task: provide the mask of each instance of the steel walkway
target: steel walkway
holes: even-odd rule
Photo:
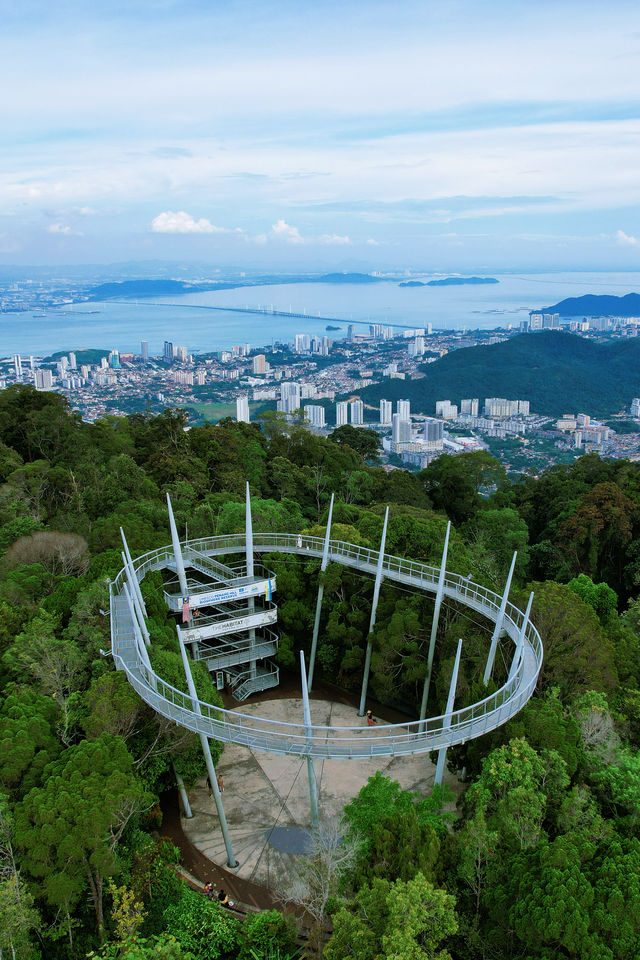
[[[542,663],[543,651],[539,635],[531,621],[527,622],[519,665],[505,685],[485,699],[447,715],[395,725],[332,727],[279,722],[219,708],[201,701],[197,712],[189,695],[169,685],[145,664],[142,637],[124,593],[127,573],[123,569],[110,586],[112,654],[117,668],[124,670],[131,685],[154,710],[188,729],[219,741],[241,744],[256,750],[315,758],[361,758],[420,754],[461,743],[499,727],[516,714],[533,695]],[[444,596],[476,611],[493,623],[497,620],[502,597],[458,575],[447,572],[444,583]],[[383,565],[384,579],[427,593],[436,593],[439,570],[421,563],[384,554]],[[323,539],[297,535],[261,533],[253,535],[254,552],[294,554],[321,559]],[[363,573],[376,574],[379,552],[332,539],[329,548],[329,560]],[[212,557],[246,552],[245,535],[240,534],[186,542],[183,549]],[[171,546],[145,554],[132,563],[139,582],[150,571],[171,565],[173,554]],[[516,645],[525,619],[525,614],[508,602],[502,629]]]

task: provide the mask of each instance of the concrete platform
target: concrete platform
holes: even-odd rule
[[[298,826],[306,828],[310,826],[309,800],[306,760],[251,750],[237,745],[226,745],[217,769],[224,779],[223,801],[238,867],[233,873],[276,891],[286,891],[286,880],[293,854],[280,852],[269,840],[274,827]],[[399,782],[402,787],[427,797],[434,783],[435,765],[425,756],[398,758],[316,761],[321,821],[340,820],[344,807],[377,770]],[[181,821],[185,834],[202,853],[223,867],[227,861],[214,803],[204,780],[188,793],[194,818]],[[312,723],[330,726],[366,725],[351,705],[323,700],[311,700]],[[245,704],[238,708],[238,713],[257,714],[274,720],[300,722],[302,715],[302,700],[293,698]],[[462,787],[456,777],[446,772],[445,781],[458,796]]]

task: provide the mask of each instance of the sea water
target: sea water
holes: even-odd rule
[[[26,313],[0,315],[2,357],[14,354],[41,356],[55,351],[100,348],[139,353],[141,340],[148,340],[150,356],[161,354],[165,339],[184,346],[191,352],[211,352],[247,342],[253,347],[269,347],[274,341],[291,342],[296,333],[327,335],[337,340],[346,336],[349,323],[356,321],[425,328],[429,322],[434,330],[489,329],[519,325],[533,309],[545,308],[567,297],[577,297],[588,293],[621,295],[640,291],[640,273],[561,273],[556,274],[496,275],[499,284],[400,288],[398,280],[362,284],[301,283],[255,286],[123,303],[118,301],[87,303],[48,309],[45,317]],[[305,314],[302,318],[195,309],[199,306],[270,309]],[[367,326],[356,326],[356,331],[367,332]],[[340,330],[328,331],[327,325],[338,326]]]

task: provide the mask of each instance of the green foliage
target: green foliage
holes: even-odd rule
[[[458,926],[455,910],[455,899],[443,890],[436,888],[419,873],[413,879],[406,882],[399,880],[394,883],[377,878],[370,886],[362,887],[348,907],[341,908],[333,917],[334,933],[323,954],[328,960],[376,960],[380,957],[413,960],[424,958],[428,960],[446,960],[450,955],[445,951],[437,951],[441,941],[456,933]]]
[[[238,920],[215,901],[210,901],[200,893],[194,891],[183,885],[182,894],[178,902],[165,911],[166,932],[175,937],[183,949],[192,953],[196,960],[220,960],[233,957],[240,944],[240,926]]]
[[[267,910],[260,913],[249,915],[242,925],[241,936],[242,945],[237,960],[269,960],[279,954],[281,960],[294,956],[297,952],[297,937],[295,927],[292,921],[286,918],[278,910]]]
[[[596,584],[585,574],[581,573],[578,577],[571,580],[567,585],[572,590],[586,603],[594,609],[602,625],[606,625],[616,613],[618,599],[616,593],[605,583]]]
[[[115,875],[119,871],[118,843],[129,821],[143,809],[148,799],[134,774],[132,760],[120,738],[105,735],[93,741],[84,741],[67,749],[45,769],[44,786],[33,788],[16,807],[16,840],[21,849],[23,865],[32,876],[40,880],[42,894],[50,904],[68,910],[88,888],[95,912],[98,931],[104,929],[102,890],[104,878]]]

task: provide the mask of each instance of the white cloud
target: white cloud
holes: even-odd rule
[[[51,224],[46,228],[48,233],[57,234],[70,235],[72,231],[70,226],[60,223],[56,222]]]
[[[365,240],[366,245],[371,246],[377,246],[381,245],[379,241],[378,241],[373,238],[367,238],[366,242]]]
[[[623,230],[618,230],[616,234],[617,242],[621,245],[630,246],[634,247],[640,245],[640,240],[634,236],[626,234]]]
[[[352,242],[348,236],[342,236],[334,234],[330,235],[324,234],[317,239],[319,243],[327,245],[350,245]]]
[[[208,219],[202,218],[197,220],[192,216],[184,211],[165,211],[156,216],[151,222],[151,231],[156,233],[183,234],[218,234],[236,232],[225,228],[213,225]]]
[[[272,225],[272,231],[277,238],[285,240],[288,243],[297,244],[301,244],[305,242],[305,240],[301,235],[298,228],[288,224],[284,219],[278,219],[276,223]]]

